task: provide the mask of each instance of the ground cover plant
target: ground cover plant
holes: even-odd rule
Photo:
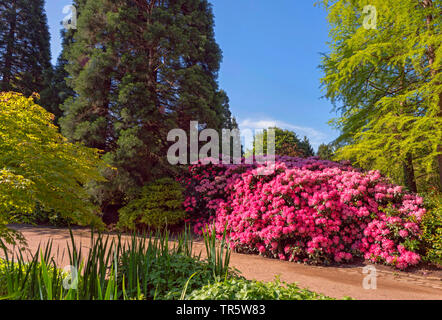
[[[268,283],[257,281],[242,279],[232,279],[221,282],[214,282],[194,291],[185,298],[189,300],[334,300],[329,297],[304,289],[299,288],[296,284],[289,284],[281,282],[277,277],[274,282],[268,282]]]
[[[269,167],[260,164],[218,165],[208,165],[196,164],[191,166],[187,175],[181,180],[187,189],[185,207],[197,233],[208,224],[213,224],[219,235],[226,233],[231,246],[238,251],[256,253],[285,260],[324,264],[349,262],[358,257],[404,269],[421,261],[420,248],[422,244],[422,221],[426,214],[422,198],[406,191],[403,187],[393,184],[376,170],[366,172],[354,168],[344,162],[339,163],[310,158],[277,157],[273,175],[259,175]]]

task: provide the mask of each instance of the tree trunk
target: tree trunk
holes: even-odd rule
[[[415,176],[415,173],[413,165],[413,158],[411,153],[408,153],[406,156],[403,167],[404,171],[404,179],[406,187],[412,192],[417,193],[417,188]]]

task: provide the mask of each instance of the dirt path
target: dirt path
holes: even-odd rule
[[[327,267],[310,266],[265,258],[253,255],[246,255],[234,253],[231,259],[231,266],[237,269],[248,279],[254,279],[264,281],[272,281],[276,275],[281,275],[281,280],[291,283],[296,282],[300,286],[332,297],[339,298],[349,296],[355,299],[376,299],[435,300],[442,300],[442,279],[436,274],[431,274],[424,276],[409,273],[392,271],[388,268],[377,266],[377,289],[367,290],[363,288],[363,279],[367,275],[363,273],[363,266]],[[14,226],[14,228],[20,230],[28,241],[29,250],[35,253],[39,244],[43,244],[52,238],[54,251],[59,248],[60,252],[66,249],[66,245],[70,242],[69,230],[46,227]],[[89,230],[74,230],[76,242],[85,250],[89,249],[90,235]],[[197,243],[193,246],[195,251],[204,253],[204,247],[202,243]],[[67,257],[65,253],[64,261],[58,261],[59,264],[67,263]]]

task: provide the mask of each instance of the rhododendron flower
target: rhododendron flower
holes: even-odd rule
[[[289,260],[320,263],[335,261],[340,263],[351,261],[355,255],[364,257],[374,262],[381,262],[402,268],[419,263],[420,257],[416,252],[407,251],[395,235],[398,228],[401,239],[413,240],[421,234],[421,220],[426,212],[421,197],[405,192],[402,187],[393,185],[377,171],[362,172],[353,168],[347,163],[338,163],[311,158],[306,159],[286,157],[277,157],[270,173],[264,164],[246,164],[242,158],[242,164],[236,165],[212,164],[204,166],[200,163],[190,166],[188,176],[180,179],[186,187],[186,198],[184,206],[196,231],[206,228],[208,224],[214,224],[219,238],[225,231],[232,246],[238,250],[249,250]],[[271,174],[264,176],[258,175],[263,170]]]

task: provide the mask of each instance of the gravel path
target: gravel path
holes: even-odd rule
[[[280,275],[281,280],[291,283],[296,282],[300,286],[336,298],[347,296],[357,299],[371,300],[376,299],[387,300],[391,299],[420,300],[442,300],[442,279],[439,272],[430,272],[424,276],[413,273],[399,272],[383,266],[376,266],[377,272],[377,289],[371,289],[367,290],[363,288],[363,280],[367,275],[363,273],[363,266],[326,267],[312,266],[265,258],[258,256],[232,253],[231,266],[237,269],[248,279],[254,279],[264,281],[272,281],[276,275]],[[23,233],[28,243],[28,250],[35,253],[39,244],[43,244],[52,238],[54,251],[58,248],[62,253],[70,241],[69,231],[65,229],[46,227],[23,226],[12,226]],[[90,231],[83,229],[73,230],[77,244],[87,251],[90,240]],[[204,253],[204,247],[202,243],[197,243],[193,246],[195,251]],[[62,268],[67,262],[66,253],[63,260],[57,262]]]

